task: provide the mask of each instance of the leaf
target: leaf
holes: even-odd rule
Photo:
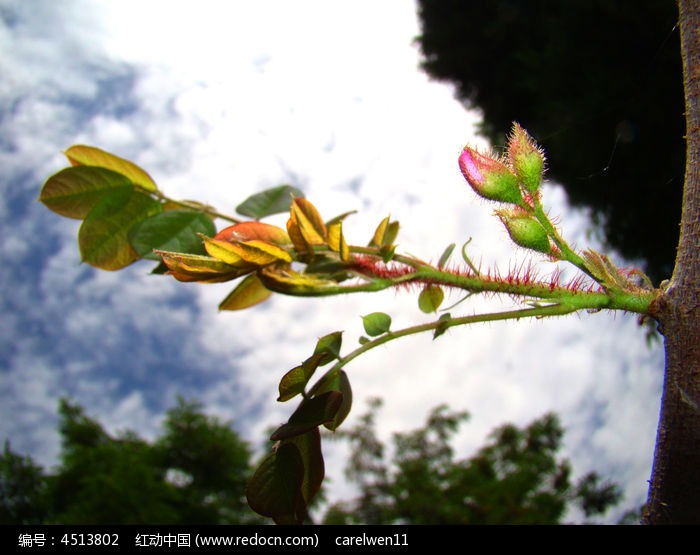
[[[286,423],[273,432],[269,439],[274,441],[286,439],[303,434],[314,428],[332,420],[337,413],[342,403],[342,394],[337,391],[329,391],[309,399],[304,399]]]
[[[290,221],[294,223],[307,245],[321,245],[325,243],[327,235],[326,226],[315,206],[309,201],[303,198],[295,198],[292,203],[290,213]]]
[[[292,242],[285,230],[277,226],[261,222],[242,222],[224,228],[215,235],[214,239],[234,243],[244,242],[254,240],[258,240],[279,245],[288,245]]]
[[[342,402],[335,415],[332,420],[323,424],[327,429],[334,431],[340,426],[350,412],[353,398],[349,380],[344,370],[330,373],[323,377],[312,391],[315,396],[330,391],[336,391],[342,394]]]
[[[369,244],[371,246],[378,247],[385,251],[391,248],[398,234],[399,228],[399,221],[390,222],[390,217],[385,217],[380,223],[376,229],[372,239]]]
[[[293,442],[286,442],[281,444],[263,460],[249,481],[246,491],[246,496],[250,508],[259,514],[272,518],[279,523],[298,523],[300,512],[304,512],[301,521],[305,515],[305,508],[304,497],[301,490],[304,479],[305,471],[303,458],[298,447]]]
[[[44,184],[40,193],[39,199],[46,207],[62,216],[77,219],[84,219],[95,205],[105,196],[118,191],[133,191],[133,184],[128,178],[111,170],[93,167],[71,167],[62,170],[50,177]]]
[[[448,323],[451,319],[451,315],[448,313],[444,313],[446,314],[441,315],[439,319],[439,324],[436,328],[433,335],[434,340],[446,332],[448,328]]]
[[[272,292],[265,288],[256,274],[251,274],[241,281],[238,285],[219,305],[219,310],[240,310],[254,306],[264,301],[272,295]]]
[[[449,259],[452,253],[456,246],[456,244],[452,242],[445,250],[441,256],[438,262],[438,269],[442,270],[445,265]]]
[[[424,287],[419,296],[418,302],[420,310],[426,313],[436,312],[444,298],[444,293],[441,287],[429,284]]]
[[[228,241],[214,238],[214,239],[204,236],[202,238],[206,252],[212,257],[232,266],[245,266],[249,265],[243,260],[240,250],[237,245]],[[254,265],[249,266],[254,267]]]
[[[136,224],[129,232],[129,242],[141,258],[160,260],[160,256],[152,251],[157,250],[198,254],[204,254],[205,250],[201,238],[198,234],[213,235],[216,231],[214,224],[210,218],[201,213],[183,210],[175,210],[159,213]]]
[[[267,216],[289,211],[293,198],[298,197],[304,197],[303,192],[299,189],[290,185],[281,185],[260,192],[252,195],[236,207],[236,211],[240,214],[256,219],[260,219]]]
[[[95,147],[80,145],[74,145],[67,149],[64,153],[73,166],[95,166],[114,171],[125,176],[132,182],[149,192],[156,192],[158,189],[154,181],[147,172],[135,164],[127,160]]]
[[[284,402],[292,398],[301,393],[319,365],[322,359],[326,356],[325,353],[315,353],[300,365],[288,371],[282,378],[278,386],[279,394],[277,401]]]
[[[342,344],[342,331],[336,331],[319,338],[315,347],[314,354],[320,354],[324,355],[318,364],[322,366],[329,363],[334,360],[340,358],[340,352]]]
[[[342,222],[337,222],[327,226],[329,248],[335,252],[339,253],[341,260],[347,262],[350,257],[350,252],[344,236],[342,232]]]
[[[83,222],[78,233],[78,239],[82,260],[91,265],[106,270],[118,270],[140,258],[128,240],[128,233],[134,225],[162,210],[161,204],[149,196],[134,190],[120,190],[103,197],[92,209]]]
[[[275,265],[263,267],[258,274],[261,280],[266,287],[273,291],[288,294],[304,296],[311,296],[323,294],[331,286],[337,286],[337,282],[332,280],[322,279],[312,274],[303,274],[293,271],[286,265],[279,267]]]
[[[357,210],[352,210],[343,213],[337,216],[326,222],[327,227],[335,223],[338,223],[344,221],[344,219],[353,214],[357,213]]]
[[[305,502],[305,510],[319,491],[325,474],[325,468],[321,445],[321,438],[319,428],[317,427],[304,434],[282,442],[284,444],[291,443],[296,446],[301,456],[304,468],[302,483],[300,488],[302,496]]]
[[[233,245],[240,248],[242,258],[246,261],[261,266],[281,261],[291,263],[292,259],[288,252],[284,249],[274,244],[258,240],[252,240]]]
[[[213,283],[232,280],[255,270],[255,266],[234,266],[227,264],[216,258],[202,255],[161,251],[156,251],[175,279],[185,282],[195,281],[200,282]]]
[[[372,337],[381,335],[389,331],[392,320],[388,314],[380,312],[375,312],[362,317],[364,329],[367,334]]]

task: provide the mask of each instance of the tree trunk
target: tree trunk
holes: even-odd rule
[[[679,0],[679,14],[685,90],[687,155],[680,238],[675,268],[666,292],[658,298],[654,306],[654,315],[665,338],[666,364],[659,426],[648,500],[642,519],[644,524],[700,524],[700,104],[700,0]]]

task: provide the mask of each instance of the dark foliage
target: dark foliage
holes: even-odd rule
[[[455,84],[458,97],[468,106],[481,108],[484,118],[483,133],[496,145],[502,144],[512,121],[517,121],[532,134],[549,155],[549,178],[564,185],[571,204],[588,207],[602,227],[607,243],[629,259],[646,261],[646,270],[655,282],[671,276],[677,243],[685,158],[683,90],[676,3],[672,0],[654,0],[642,2],[612,2],[604,0],[570,0],[562,3],[537,0],[418,0],[422,31],[419,41],[424,56],[423,67],[430,76]]]

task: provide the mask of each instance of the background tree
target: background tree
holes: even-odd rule
[[[469,415],[465,412],[451,412],[444,406],[437,407],[430,414],[423,429],[394,434],[394,455],[389,465],[385,461],[385,449],[374,433],[374,417],[380,403],[375,400],[355,428],[337,433],[351,443],[351,455],[345,474],[360,487],[360,495],[356,500],[336,504],[328,510],[324,521],[329,524],[559,524],[569,508],[577,506],[587,518],[603,514],[622,499],[617,485],[602,482],[596,472],[589,473],[573,484],[569,461],[556,459],[564,434],[556,415],[547,414],[521,429],[511,424],[503,425],[492,432],[488,443],[469,459],[456,460],[449,441]]]
[[[47,510],[46,483],[42,468],[34,463],[31,457],[23,457],[12,452],[8,441],[6,443],[0,461],[0,524],[41,524],[44,520]]]
[[[0,514],[3,523],[26,524],[35,523],[84,524],[241,524],[261,521],[245,504],[245,484],[250,472],[250,450],[230,425],[203,414],[199,404],[182,400],[167,414],[164,434],[153,443],[146,442],[130,431],[116,437],[110,436],[98,422],[86,416],[81,407],[63,399],[59,406],[60,420],[59,430],[62,437],[61,465],[47,476],[31,459],[17,456],[6,447],[2,460],[2,500]]]
[[[685,154],[682,68],[679,54],[678,9],[673,0],[652,0],[640,3],[579,0],[548,2],[540,0],[419,0],[423,69],[432,77],[455,84],[457,97],[469,107],[478,108],[484,116],[482,131],[495,146],[504,144],[504,133],[516,120],[536,138],[548,154],[549,177],[563,185],[572,204],[591,208],[595,221],[601,225],[608,243],[629,259],[646,259],[646,270],[655,283],[671,276],[677,244]]]

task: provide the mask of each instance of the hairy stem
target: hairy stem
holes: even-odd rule
[[[524,318],[542,317],[568,314],[577,310],[565,305],[555,304],[546,306],[467,316],[438,320],[424,324],[413,326],[395,331],[391,331],[367,342],[345,356],[340,358],[336,364],[330,369],[329,373],[340,370],[352,360],[374,348],[396,339],[430,331],[444,331],[452,327],[483,322],[490,322],[506,320],[517,320]]]

